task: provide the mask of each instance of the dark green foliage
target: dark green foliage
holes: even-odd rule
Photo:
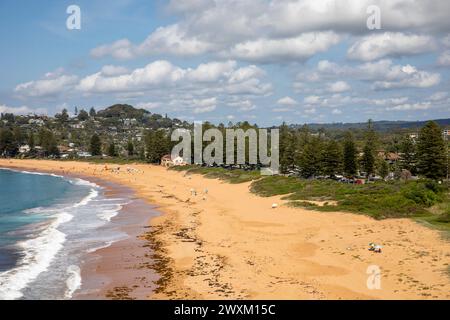
[[[401,142],[400,144],[401,160],[401,168],[404,169],[408,170],[415,175],[416,171],[416,165],[415,161],[417,160],[415,159],[416,153],[416,147],[414,142],[409,136],[405,136]]]
[[[133,156],[134,154],[134,145],[132,141],[130,139],[127,144],[127,148],[128,156]]]
[[[343,156],[341,147],[338,142],[334,140],[330,140],[330,141],[326,143],[322,152],[322,171],[326,176],[330,176],[332,177],[342,172],[342,160]]]
[[[18,147],[13,132],[9,129],[0,129],[0,156],[5,156],[12,157],[16,155]]]
[[[348,176],[352,176],[356,175],[357,171],[357,151],[355,143],[353,136],[351,132],[347,132],[345,136],[344,142],[343,161],[343,165],[344,173]]]
[[[101,151],[101,146],[102,144],[100,138],[97,134],[95,134],[91,137],[90,144],[90,153],[94,156],[98,156],[102,154]]]
[[[417,146],[417,167],[420,175],[433,179],[439,179],[445,177],[447,172],[447,165],[446,148],[441,129],[435,122],[429,121],[420,131]]]
[[[108,147],[108,156],[113,157],[117,156],[117,153],[114,142],[111,142]]]
[[[388,162],[383,159],[382,161],[381,159],[381,163],[379,167],[378,172],[379,176],[383,178],[383,179],[387,177],[389,173],[389,166]]]
[[[58,156],[59,152],[56,139],[52,131],[45,129],[41,129],[38,134],[39,138],[39,143],[45,156],[47,157],[52,156]]]
[[[159,163],[162,157],[167,154],[171,153],[171,142],[169,137],[164,130],[151,130],[147,132],[145,139],[146,151],[147,160],[151,163]]]
[[[83,121],[85,121],[89,119],[89,115],[83,108],[80,112],[79,110],[78,119],[78,120]]]

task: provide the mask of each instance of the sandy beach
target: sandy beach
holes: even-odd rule
[[[318,212],[284,206],[280,197],[263,198],[250,193],[248,183],[234,185],[196,175],[188,175],[152,165],[122,165],[120,172],[104,171],[105,166],[81,162],[66,162],[35,160],[17,160],[1,159],[0,167],[5,167],[79,175],[110,181],[132,189],[137,197],[156,207],[162,214],[148,221],[146,225],[136,225],[133,230],[142,230],[138,242],[130,242],[124,250],[130,253],[136,252],[144,267],[128,269],[123,265],[123,272],[159,272],[161,276],[155,293],[145,296],[152,299],[450,299],[450,242],[442,237],[441,233],[408,219],[393,219],[378,221],[366,216],[339,212]],[[367,282],[370,275],[366,272],[370,266],[378,266],[381,272],[381,289],[368,289]],[[379,254],[368,251],[370,241],[383,244],[383,252]],[[118,266],[127,258],[115,252],[109,254],[117,258],[110,263]],[[121,282],[110,285],[128,291]],[[278,208],[272,209],[272,203],[278,203]],[[190,194],[192,189],[196,189],[197,195]],[[135,169],[130,174],[126,167]],[[107,165],[110,169],[118,165]]]

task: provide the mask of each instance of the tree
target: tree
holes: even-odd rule
[[[409,136],[405,136],[403,140],[402,140],[400,144],[401,160],[401,168],[410,171],[411,173],[415,173],[416,171],[416,147],[414,142]]]
[[[168,138],[163,130],[152,130],[147,133],[145,141],[146,148],[147,154],[147,160],[152,163],[158,163],[163,155],[170,153],[170,142]]]
[[[91,117],[95,117],[96,115],[96,111],[94,107],[91,107],[90,111],[89,112],[89,116]]]
[[[295,154],[294,145],[294,138],[292,133],[284,122],[280,129],[279,136],[280,138],[279,153],[280,169],[281,173],[287,173],[294,164],[295,159],[294,158]]]
[[[58,156],[59,154],[59,150],[57,146],[57,142],[55,137],[53,133],[49,130],[44,128],[39,131],[39,141],[45,156],[47,157],[52,156]]]
[[[90,141],[90,152],[93,156],[97,156],[101,155],[101,142],[100,138],[97,134],[93,134]]]
[[[433,121],[429,121],[420,131],[417,146],[417,167],[419,174],[431,179],[439,179],[445,177],[447,169],[445,143],[442,134],[441,129],[437,123]]]
[[[129,156],[133,156],[134,154],[134,146],[132,141],[130,140],[129,139],[127,146],[128,157]]]
[[[301,175],[306,178],[313,177],[321,172],[321,163],[322,145],[322,141],[318,138],[313,138],[307,143],[303,149],[299,159],[299,164],[301,171]]]
[[[34,136],[33,132],[30,132],[28,138],[28,144],[30,148],[30,151],[33,151],[35,147],[35,143]]]
[[[68,121],[69,119],[69,117],[67,109],[63,109],[61,113],[62,114],[56,114],[55,117],[57,119],[62,123],[64,123]]]
[[[375,171],[375,163],[376,141],[376,134],[373,128],[372,120],[369,120],[368,123],[366,133],[366,138],[365,145],[363,149],[362,164],[367,177],[371,176]]]
[[[83,109],[79,112],[78,116],[78,120],[81,121],[85,121],[89,119],[89,114]]]
[[[353,136],[350,131],[345,134],[344,142],[343,161],[344,169],[344,173],[348,176],[354,176],[357,172],[357,151]]]
[[[9,129],[0,129],[0,156],[13,157],[17,154],[18,148],[18,147],[15,141],[13,132]]]
[[[383,160],[382,160],[380,165],[378,171],[379,176],[383,178],[384,180],[389,174],[389,165],[387,161]]]
[[[341,172],[342,168],[342,151],[341,147],[336,140],[331,140],[326,143],[325,147],[322,154],[322,170],[325,175],[332,177]]]
[[[117,154],[114,142],[112,142],[109,144],[108,151],[108,156],[112,157],[116,157],[117,155]]]

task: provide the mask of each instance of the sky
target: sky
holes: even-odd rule
[[[266,126],[288,123],[362,122],[368,120],[424,120],[450,117],[450,20],[447,15],[450,10],[450,0],[238,0],[155,0],[68,1],[54,0],[29,1],[23,0],[1,0],[0,5],[0,112],[48,114],[52,115],[66,108],[73,114],[74,109],[104,108],[115,103],[124,103],[188,121],[235,122],[244,120]],[[66,20],[75,21],[66,8],[75,4],[80,10],[80,29],[68,29]],[[381,22],[376,28],[368,27],[368,20]],[[373,20],[378,11],[380,20]]]

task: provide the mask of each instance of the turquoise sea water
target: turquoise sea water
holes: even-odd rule
[[[86,253],[95,251],[96,248],[104,247],[124,236],[107,227],[109,222],[118,212],[127,199],[113,199],[104,197],[102,188],[85,180],[77,179],[69,179],[53,175],[14,171],[0,169],[0,299],[59,299],[70,298],[81,285],[80,266]]]

